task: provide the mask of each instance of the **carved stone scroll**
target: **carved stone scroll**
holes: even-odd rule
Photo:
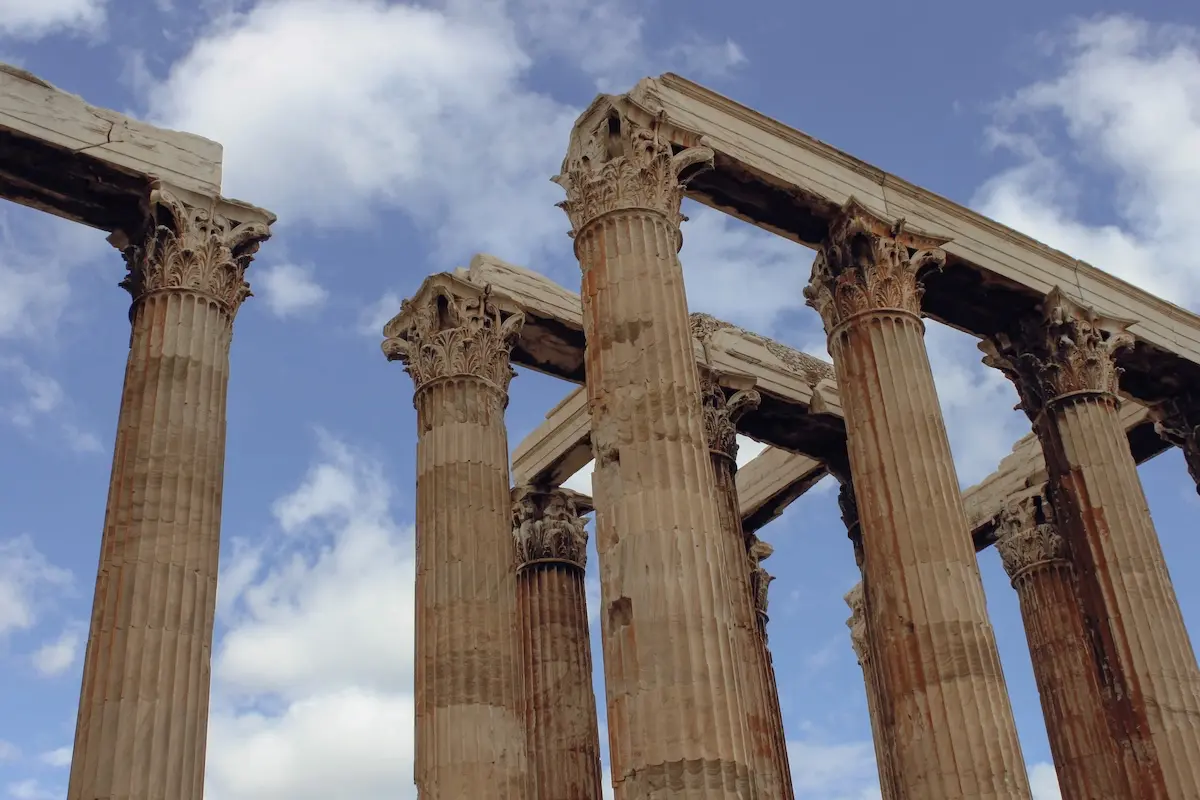
[[[550,560],[565,562],[583,569],[586,565],[587,538],[586,523],[571,495],[560,489],[542,492],[527,486],[514,491],[513,514],[513,532],[518,567],[539,561]]]
[[[919,316],[922,291],[919,274],[928,269],[943,267],[946,255],[939,247],[947,241],[908,232],[903,221],[885,223],[851,198],[831,225],[828,236],[814,259],[811,282],[804,292],[807,303],[820,314],[829,333],[858,314],[868,311],[887,309],[902,311]]]
[[[400,314],[385,325],[382,349],[389,361],[400,360],[412,378],[417,392],[435,380],[452,377],[474,377],[485,381],[506,397],[508,385],[514,373],[509,360],[511,349],[524,321],[524,314],[518,311],[504,316],[486,289],[477,295],[458,295],[443,286],[430,283],[424,293],[402,303]]]

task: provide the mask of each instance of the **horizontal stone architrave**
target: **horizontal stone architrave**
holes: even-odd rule
[[[845,444],[836,382],[824,378],[811,387],[812,375],[785,362],[795,350],[732,326],[715,330],[707,344],[695,342],[697,362],[721,372],[753,378],[764,402],[759,410],[740,419],[739,432],[783,452],[765,451],[739,470],[738,489],[744,494],[743,513],[752,530],[762,526],[818,481],[823,473],[821,453]],[[471,260],[470,267],[429,277],[473,293],[489,289],[502,305],[525,312],[526,322],[514,350],[513,363],[582,384],[583,343],[581,306],[578,295],[537,273],[482,253]],[[585,393],[577,389],[550,411],[546,420],[514,449],[513,480],[558,485],[591,461],[590,424]],[[1031,434],[1019,440],[996,474],[963,493],[977,548],[990,546],[993,523],[1005,497],[1038,488],[1045,479],[1040,446]],[[1128,400],[1122,409],[1134,456],[1140,463],[1168,447],[1155,433],[1145,408]],[[773,416],[765,423],[760,419],[765,411]]]
[[[221,196],[222,145],[200,136],[155,127],[116,112],[94,106],[20,68],[0,63],[0,197],[107,231],[131,230],[143,220],[151,182],[160,181],[192,206]]]

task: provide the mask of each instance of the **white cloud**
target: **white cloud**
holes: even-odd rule
[[[683,247],[680,254],[685,273],[689,311],[706,313],[770,336],[781,312],[802,309],[813,330],[819,329],[819,316],[805,308],[802,292],[809,281],[814,250],[758,228],[721,212],[690,202],[686,210],[691,219],[683,225]]]
[[[82,632],[78,627],[72,626],[63,631],[59,637],[42,645],[31,655],[31,660],[36,671],[44,677],[55,677],[64,673],[74,664],[79,651],[79,647],[82,642]]]
[[[57,792],[48,788],[35,779],[28,779],[11,783],[7,787],[11,800],[54,800],[62,796],[63,792]]]
[[[254,284],[256,292],[263,295],[270,311],[277,317],[282,319],[312,311],[320,307],[328,299],[328,292],[314,279],[312,268],[289,263],[270,266],[258,272]]]
[[[50,766],[61,768],[69,766],[71,761],[73,749],[71,746],[65,746],[43,753],[40,758],[42,762]]]
[[[1029,772],[1029,776],[1032,790],[1033,800],[1061,800],[1061,794],[1056,772],[1052,764],[1041,762],[1034,765]]]
[[[0,355],[0,374],[7,374],[16,378],[15,387],[22,389],[19,397],[6,403],[0,401],[0,418],[12,425],[29,433],[39,433],[43,424],[50,423],[57,429],[59,438],[75,453],[99,453],[104,449],[96,435],[82,429],[72,420],[73,412],[60,383],[53,377],[32,368],[23,358]]]
[[[29,536],[23,535],[17,538],[0,541],[0,636],[16,630],[29,630],[37,621],[39,611],[45,601],[48,590],[70,587],[72,576],[69,571],[54,566],[37,550]]]
[[[1018,164],[984,184],[973,203],[986,214],[1159,295],[1194,309],[1200,307],[1200,273],[1193,262],[1194,199],[1200,191],[1200,37],[1194,28],[1151,24],[1122,15],[1079,21],[1057,45],[1056,76],[1024,87],[1000,106],[992,141],[1017,155]],[[1086,187],[1075,178],[1082,173],[1089,175]]]
[[[87,32],[97,31],[104,22],[107,0],[0,0],[0,37],[29,40],[38,39],[53,33],[78,31]]]
[[[20,758],[21,752],[19,748],[12,743],[5,740],[0,740],[0,763],[15,761]]]
[[[400,311],[402,298],[394,292],[387,292],[374,302],[369,304],[361,310],[357,324],[357,332],[374,339],[381,339],[384,325]]]
[[[824,800],[877,800],[880,796],[873,746],[870,742],[855,742],[836,744],[827,744],[813,740],[793,741],[787,743],[789,763],[797,796],[820,797]]]
[[[150,93],[151,116],[162,123],[213,137],[225,146],[225,191],[278,211],[283,225],[302,221],[328,225],[368,224],[387,208],[399,209],[438,234],[457,259],[472,249],[494,250],[524,260],[566,230],[566,220],[553,206],[562,193],[546,179],[557,169],[576,111],[526,88],[523,83],[531,62],[512,34],[489,14],[456,13],[374,0],[266,0],[245,13],[231,15],[210,30]],[[253,87],[254,103],[231,105],[227,95],[231,85]]]
[[[729,38],[719,42],[695,36],[671,48],[670,55],[679,61],[686,75],[697,77],[722,77],[738,67],[744,66],[748,60],[741,48],[736,42]]]
[[[209,733],[208,795],[218,800],[316,799],[346,795],[365,800],[414,796],[411,789],[414,550],[411,529],[397,524],[391,514],[391,490],[379,462],[323,433],[318,458],[296,490],[279,499],[271,510],[283,534],[260,548],[242,547],[221,573],[222,605],[227,631],[218,642],[214,662],[214,704]]]

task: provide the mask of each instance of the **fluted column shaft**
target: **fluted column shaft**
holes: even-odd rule
[[[577,124],[560,182],[567,190],[566,209],[575,232],[575,247],[583,272],[582,297],[595,471],[593,475],[611,761],[616,799],[762,798],[745,721],[753,660],[737,627],[745,547],[721,531],[706,441],[680,261],[680,170],[713,155],[701,147],[672,156],[668,143],[597,106]],[[596,142],[607,142],[604,152],[595,151]]]
[[[844,409],[850,463],[862,531],[864,582],[870,593],[867,612],[872,657],[878,660],[880,694],[894,723],[893,738],[897,788],[901,797],[940,798],[1030,798],[1029,788],[998,653],[923,336],[917,271],[945,260],[937,241],[904,233],[902,226],[885,224],[851,201],[834,224],[813,265],[813,279],[805,294],[824,319]]]
[[[1132,344],[1127,322],[1102,318],[1056,289],[1045,298],[1040,317],[1028,319],[1018,337],[1002,337],[983,343],[988,363],[1001,369],[1015,382],[1043,446],[1061,532],[1076,567],[1078,592],[1112,727],[1136,798],[1200,798],[1200,673],[1118,411],[1116,353]]]
[[[737,586],[738,573],[729,576],[735,584],[734,589],[745,601],[734,604],[735,632],[741,638],[740,649],[754,657],[747,683],[746,723],[762,796],[766,798],[793,798],[783,724],[765,632],[766,613],[757,614],[752,582],[752,573],[764,551],[760,545],[759,553],[751,555],[743,532],[736,481],[737,447],[736,419],[760,405],[760,395],[750,388],[737,391],[727,398],[717,376],[703,369],[701,379],[705,432],[715,478],[717,509],[722,531],[743,548],[746,554],[746,568],[741,572],[742,584]]]
[[[488,298],[460,298],[439,287],[427,287],[385,329],[384,351],[390,359],[403,361],[414,380],[418,430],[416,521],[416,653],[415,676],[416,734],[415,779],[421,800],[457,800],[470,797],[526,800],[526,747],[508,465],[508,449],[504,415],[511,372],[507,354],[523,318],[518,314],[505,320]]]
[[[857,662],[862,670],[881,793],[882,800],[898,800],[889,731],[882,717],[884,701],[881,695],[875,660],[871,656],[867,631],[864,587],[860,581],[844,598],[851,610],[851,616],[847,622]]]
[[[569,494],[560,489],[544,493],[525,487],[514,490],[514,534],[517,552],[517,601],[526,706],[525,721],[528,753],[529,791],[524,800],[600,800],[602,793],[597,709],[592,683],[592,663],[584,577],[587,537],[584,520],[580,517]]]
[[[233,318],[249,291],[242,276],[273,218],[262,211],[264,222],[239,225],[222,216],[186,206],[163,187],[153,189],[146,235],[136,245],[112,238],[122,248],[130,273],[122,284],[132,294],[130,348],[124,382],[81,692],[68,790],[70,800],[198,800],[202,798],[222,502],[226,425],[226,397]]]
[[[1001,515],[997,548],[1018,597],[1062,800],[1135,800],[1120,765],[1105,711],[1100,683],[1076,589],[1075,572],[1064,541],[1055,528],[1048,504],[1034,498],[1011,504]]]

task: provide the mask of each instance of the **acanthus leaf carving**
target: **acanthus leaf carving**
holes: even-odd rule
[[[119,285],[129,292],[135,303],[152,293],[171,289],[192,291],[212,297],[232,318],[251,292],[245,273],[262,243],[271,237],[270,225],[261,221],[237,222],[215,209],[187,205],[159,182],[151,187],[148,203],[149,216],[144,234],[139,242],[129,242],[122,233],[114,233],[108,240],[120,250],[129,271]]]
[[[477,295],[457,295],[445,286],[435,284],[403,302],[400,313],[385,328],[382,349],[389,361],[402,361],[418,390],[439,378],[466,376],[485,380],[505,396],[514,371],[509,356],[524,323],[524,314],[518,311],[505,316],[491,297],[490,285]]]
[[[899,310],[920,316],[923,291],[920,278],[926,270],[943,268],[947,254],[940,248],[947,240],[907,232],[903,219],[888,223],[878,218],[854,198],[850,198],[830,225],[829,231],[814,260],[810,282],[804,291],[807,304],[820,314],[828,334],[855,315],[874,310]]]
[[[1153,404],[1149,408],[1156,433],[1166,442],[1181,449],[1189,472],[1200,494],[1200,404],[1190,395],[1179,397]]]
[[[996,548],[1006,572],[1014,582],[1036,567],[1070,560],[1066,540],[1058,532],[1051,506],[1043,494],[1036,494],[1025,497],[1009,500],[1002,509],[997,519],[997,531]]]
[[[683,172],[691,167],[712,165],[714,154],[710,148],[699,145],[674,153],[670,142],[663,138],[657,122],[648,129],[635,123],[611,105],[607,114],[588,114],[576,125],[559,175],[551,179],[566,191],[567,199],[557,204],[568,216],[574,237],[597,217],[619,210],[646,210],[661,213],[677,228],[684,218],[680,211],[684,188]],[[677,236],[676,248],[683,241]]]
[[[1016,385],[1023,410],[1035,421],[1046,406],[1058,399],[1081,394],[1105,394],[1117,397],[1122,369],[1116,364],[1116,355],[1134,345],[1134,337],[1126,330],[1133,322],[1103,316],[1068,296],[1060,287],[1055,287],[1044,297],[1039,315],[1021,320],[1019,331],[1013,335],[1000,333],[982,341],[979,346],[984,353],[983,363],[1001,370]]]
[[[751,567],[750,580],[752,597],[756,613],[765,622],[768,615],[769,601],[769,585],[775,578],[762,566],[762,562],[768,559],[774,552],[773,547],[768,543],[754,536],[747,551]]]
[[[708,448],[735,461],[738,452],[737,435],[737,421],[745,414],[758,408],[761,402],[761,395],[754,388],[736,391],[727,397],[717,375],[710,370],[701,368],[700,380],[704,430]]]
[[[853,649],[860,665],[866,665],[868,661],[867,632],[865,601],[865,594],[862,582],[859,582],[844,595],[844,599],[851,611],[851,616],[847,619],[846,624],[849,629]]]
[[[563,489],[538,490],[528,487],[522,487],[513,491],[513,536],[518,567],[534,562],[547,560],[568,562],[582,569],[586,566],[587,533],[586,522],[572,496]]]

